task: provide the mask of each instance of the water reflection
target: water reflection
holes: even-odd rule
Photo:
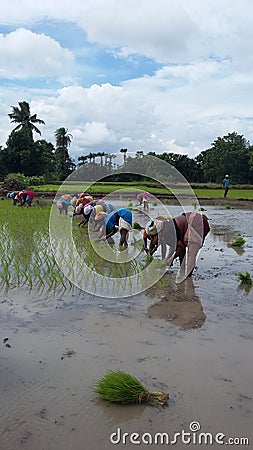
[[[195,287],[192,278],[187,278],[180,284],[170,283],[164,291],[162,300],[159,301],[150,306],[147,311],[148,315],[151,319],[163,319],[171,322],[175,325],[186,330],[198,328],[202,327],[204,325],[206,318],[201,302],[195,291]],[[153,295],[157,289],[157,295],[161,295],[162,291],[161,292],[162,287],[157,287],[155,285],[152,289]],[[166,292],[166,296],[164,296],[164,292]]]
[[[251,293],[252,285],[245,284],[241,283],[238,287],[237,290],[242,292],[247,295],[249,295],[250,291]]]
[[[95,400],[96,405],[100,407],[104,415],[109,422],[113,424],[118,424],[125,423],[140,417],[143,413],[146,407],[145,405],[122,405],[110,403],[104,401],[100,399]]]
[[[225,242],[230,242],[234,237],[235,236],[235,232],[225,227],[221,226],[216,226],[212,228],[211,229],[211,233],[213,237],[214,241]]]
[[[233,245],[228,245],[228,247],[233,249],[236,253],[238,256],[242,256],[243,255],[245,251],[244,248],[240,247],[232,246]]]

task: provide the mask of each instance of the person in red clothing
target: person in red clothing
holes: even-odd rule
[[[154,252],[158,245],[161,244],[162,258],[170,265],[172,265],[175,259],[179,257],[180,263],[180,271],[181,277],[191,276],[196,264],[196,258],[199,251],[203,244],[206,237],[210,230],[207,217],[201,214],[194,212],[188,212],[175,217],[171,220],[159,220],[159,217],[153,221],[146,227],[146,231],[150,236],[151,243],[149,250],[150,252]],[[169,252],[167,256],[167,246],[169,246]]]
[[[26,190],[20,191],[17,196],[21,206],[25,206],[24,205],[31,207],[34,196],[35,195],[34,192],[28,189]]]

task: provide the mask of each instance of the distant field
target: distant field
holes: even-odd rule
[[[227,194],[227,199],[232,199],[236,200],[241,199],[247,200],[245,199],[253,199],[253,189],[230,189],[228,195]],[[199,198],[223,198],[223,195],[224,191],[219,189],[194,189],[195,195]]]
[[[71,193],[79,193],[88,190],[92,194],[108,194],[119,189],[134,191],[138,192],[139,190],[148,191],[154,195],[167,195],[187,193],[188,189],[187,187],[175,187],[172,192],[164,187],[155,185],[149,183],[145,184],[141,183],[112,183],[108,182],[106,183],[98,183],[90,185],[89,183],[78,184],[74,183],[65,184],[63,189]],[[199,185],[195,188],[192,184],[192,188],[194,191],[196,196],[201,199],[205,198],[209,199],[216,198],[223,198],[223,189],[211,188],[200,188]],[[253,189],[239,188],[241,189],[231,187],[228,194],[227,199],[232,199],[236,200],[241,199],[253,199]],[[51,184],[47,185],[35,186],[33,188],[34,192],[47,193],[56,193],[60,186],[58,185]]]

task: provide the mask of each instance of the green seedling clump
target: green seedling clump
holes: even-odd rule
[[[134,222],[132,228],[138,230],[142,230],[143,228],[138,222]]]
[[[125,404],[139,404],[143,403],[155,406],[165,406],[169,397],[165,392],[156,392],[150,393],[142,384],[138,379],[128,373],[117,370],[108,372],[105,376],[95,383],[94,392],[99,395],[103,399],[112,403]]]
[[[147,253],[146,260],[149,264],[150,263],[153,261],[153,256],[149,253]]]
[[[244,238],[241,236],[237,237],[230,245],[236,247],[242,247],[245,243],[246,242]]]
[[[240,281],[242,285],[252,286],[253,282],[249,273],[250,272],[247,272],[244,274],[240,272],[238,274],[238,281]]]

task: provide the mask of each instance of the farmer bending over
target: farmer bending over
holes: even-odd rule
[[[151,236],[150,252],[154,252],[158,245],[161,244],[162,258],[170,265],[172,265],[175,259],[179,257],[180,263],[180,275],[183,279],[186,276],[191,276],[196,264],[196,258],[199,251],[203,244],[206,237],[210,230],[207,218],[202,214],[194,212],[188,212],[175,217],[171,220],[159,220],[159,217],[146,226],[146,232]],[[169,245],[169,252],[166,257],[167,247]]]
[[[129,209],[123,208],[119,209],[111,212],[112,213],[107,214],[103,212],[98,213],[95,218],[96,221],[101,221],[102,225],[101,228],[101,232],[103,235],[103,239],[107,239],[111,237],[119,231],[120,233],[120,241],[119,246],[127,248],[128,246],[127,240],[128,238],[128,234],[132,226],[132,213]]]

